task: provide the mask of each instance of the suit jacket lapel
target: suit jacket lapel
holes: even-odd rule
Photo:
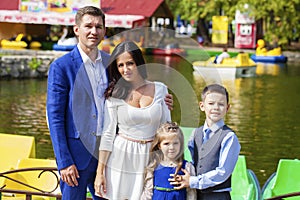
[[[106,75],[109,79],[108,68],[109,63],[110,59],[110,56],[102,51],[99,52],[101,52],[101,56],[102,58],[103,64],[106,70]],[[109,81],[108,79],[108,85],[109,83],[110,79]]]
[[[87,92],[91,98],[94,102],[93,92],[91,84],[86,70],[79,52],[78,48],[76,46],[72,52],[72,56],[74,60],[73,60],[77,71],[76,78],[76,82],[84,87]]]

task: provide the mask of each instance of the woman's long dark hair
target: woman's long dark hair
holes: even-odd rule
[[[112,96],[116,98],[122,99],[126,98],[131,87],[130,83],[129,83],[123,79],[121,74],[119,73],[117,63],[117,58],[122,54],[126,52],[128,52],[132,57],[135,62],[137,67],[138,67],[138,71],[142,78],[145,79],[147,78],[147,73],[146,69],[145,62],[142,51],[140,49],[134,42],[130,41],[124,41],[117,45],[114,49],[111,55],[110,60],[108,67],[108,71],[109,85],[104,94],[106,99]]]

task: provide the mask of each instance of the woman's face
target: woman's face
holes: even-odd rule
[[[123,52],[125,53],[120,54],[116,61],[118,70],[121,75],[124,79],[125,80],[129,82],[133,82],[141,79],[142,78],[139,73],[138,69],[134,60],[131,55],[127,52]]]

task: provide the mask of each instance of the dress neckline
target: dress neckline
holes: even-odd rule
[[[129,104],[123,99],[122,100],[127,106],[132,108],[139,109],[145,109],[150,107],[154,104],[157,94],[156,96],[157,88],[157,84],[154,82],[153,81],[154,87],[154,94],[152,102],[148,105],[144,107],[136,107]]]

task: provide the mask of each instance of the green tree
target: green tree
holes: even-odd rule
[[[230,23],[234,19],[236,7],[237,0],[180,0],[166,0],[167,4],[168,4],[175,15],[180,14],[183,20],[193,20],[191,19],[197,20],[197,34],[201,35],[206,41],[211,42],[208,34],[208,23],[212,20],[212,16],[219,15],[225,15],[229,17]],[[232,35],[232,28],[231,31],[230,35]]]
[[[198,21],[198,28],[204,32],[208,30],[202,30],[206,28],[203,24],[211,20],[214,15],[227,15],[230,23],[235,17],[235,13],[238,8],[242,12],[247,12],[257,20],[263,20],[264,39],[268,42],[271,42],[278,37],[278,45],[284,45],[289,44],[291,40],[300,39],[300,16],[298,13],[300,10],[300,0],[292,0],[288,1],[276,0],[165,0],[175,15],[180,14],[182,19],[187,20],[194,19]],[[249,5],[249,8],[245,7],[245,3]]]
[[[263,19],[264,23],[264,39],[271,43],[274,39],[278,40],[278,44],[283,46],[289,44],[293,40],[299,38],[300,32],[300,26],[299,22],[300,20],[300,16],[298,13],[300,10],[300,1],[298,0],[283,1],[279,0],[252,0],[255,8],[253,11],[253,15],[257,19]]]

